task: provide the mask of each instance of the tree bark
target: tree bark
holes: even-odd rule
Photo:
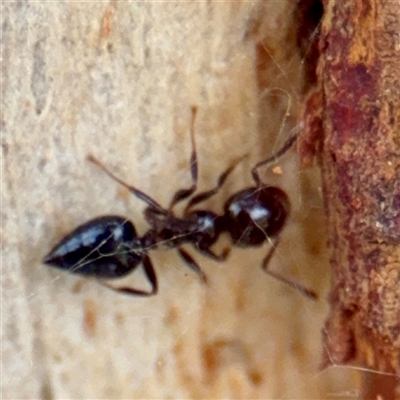
[[[391,399],[400,398],[400,99],[400,59],[399,54],[400,10],[398,2],[379,0],[357,1],[325,0],[324,14],[319,41],[320,58],[317,70],[318,86],[309,96],[304,115],[307,128],[301,150],[302,161],[307,164],[315,155],[320,163],[331,253],[332,287],[329,297],[331,309],[324,331],[325,354],[324,365],[353,365],[372,370],[365,373],[362,397]]]

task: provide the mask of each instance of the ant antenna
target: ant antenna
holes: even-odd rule
[[[262,182],[258,172],[258,170],[260,167],[274,163],[291,148],[296,141],[300,134],[301,133],[302,125],[292,130],[292,134],[278,151],[270,157],[264,160],[259,162],[252,168],[251,173],[252,176],[257,185],[260,186],[262,185]]]

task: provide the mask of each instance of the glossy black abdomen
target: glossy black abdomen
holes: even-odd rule
[[[140,244],[133,224],[125,218],[117,216],[104,216],[93,219],[78,227],[58,243],[49,253],[45,258],[43,262],[49,265],[66,270],[72,273],[107,278],[117,278],[125,275],[131,272],[142,261],[142,254],[140,251]]]

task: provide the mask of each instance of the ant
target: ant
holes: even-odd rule
[[[233,194],[225,203],[223,215],[218,215],[209,210],[193,210],[193,207],[217,194],[228,177],[241,159],[237,160],[219,176],[217,184],[213,189],[199,193],[191,198],[185,206],[182,217],[175,216],[174,207],[179,203],[191,197],[197,189],[198,175],[198,165],[194,134],[194,125],[198,107],[191,107],[191,130],[192,151],[190,160],[191,184],[190,188],[178,190],[173,196],[168,208],[164,208],[147,194],[123,181],[111,172],[93,156],[89,155],[88,160],[97,166],[111,178],[126,188],[135,196],[147,204],[143,214],[150,227],[142,237],[138,236],[132,222],[120,216],[104,216],[93,219],[78,227],[60,241],[44,258],[43,263],[74,273],[99,278],[101,284],[115,291],[137,296],[151,296],[158,293],[157,277],[148,253],[149,250],[161,244],[177,250],[181,258],[198,275],[204,284],[207,280],[206,276],[192,256],[180,246],[185,243],[190,243],[201,253],[217,261],[225,261],[229,252],[228,248],[218,255],[210,249],[222,232],[228,232],[234,245],[240,247],[257,247],[268,241],[273,243],[262,263],[262,268],[265,272],[309,297],[317,299],[316,293],[274,272],[268,270],[268,265],[279,243],[280,235],[290,212],[290,202],[285,192],[277,187],[263,184],[258,172],[260,167],[274,162],[292,147],[299,134],[299,130],[291,135],[280,149],[271,157],[256,164],[251,171],[255,185]],[[104,282],[103,279],[120,278],[134,271],[141,263],[147,279],[151,286],[151,290],[147,291],[125,287],[114,287]]]

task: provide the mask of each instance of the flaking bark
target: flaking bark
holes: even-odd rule
[[[325,355],[323,365],[337,364],[356,365],[389,374],[365,386],[367,396],[383,395],[387,398],[395,398],[396,385],[399,392],[400,358],[400,111],[399,103],[400,83],[400,57],[399,53],[400,9],[398,2],[379,0],[360,1],[326,0],[324,4],[324,14],[319,41],[320,58],[317,70],[318,86],[309,96],[304,111],[306,130],[300,149],[303,162],[308,165],[316,155],[321,168],[324,198],[331,251],[332,287],[329,297],[331,311],[324,329]]]

